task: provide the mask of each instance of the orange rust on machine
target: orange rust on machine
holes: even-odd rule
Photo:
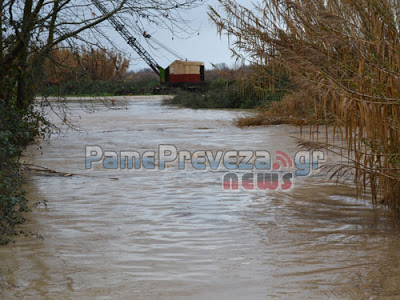
[[[170,83],[199,82],[204,81],[204,63],[195,61],[185,61],[175,60],[168,68],[169,81]]]

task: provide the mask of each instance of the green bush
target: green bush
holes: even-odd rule
[[[22,180],[19,170],[20,166],[18,160],[24,146],[32,140],[33,136],[37,133],[38,121],[37,116],[32,114],[24,115],[20,113],[11,105],[6,105],[0,101],[0,244],[7,244],[13,236],[17,234],[16,226],[26,221],[22,213],[28,210],[26,197],[21,188]]]

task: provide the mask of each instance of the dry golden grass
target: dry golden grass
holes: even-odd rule
[[[276,125],[281,124],[288,124],[298,126],[312,125],[333,124],[334,118],[327,116],[323,118],[318,117],[318,113],[315,112],[315,106],[310,105],[310,101],[307,101],[307,95],[298,93],[294,94],[288,94],[280,101],[274,101],[269,103],[264,109],[260,109],[255,115],[243,117],[236,120],[236,124],[240,127],[251,126]]]

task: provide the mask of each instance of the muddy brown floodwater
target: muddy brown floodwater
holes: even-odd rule
[[[80,176],[64,177],[31,175],[26,185],[27,195],[32,203],[47,200],[47,207],[41,204],[28,215],[30,221],[23,227],[39,235],[18,238],[15,244],[0,247],[0,295],[5,299],[256,299],[283,298],[310,299],[332,298],[344,299],[383,298],[400,298],[400,237],[393,218],[382,209],[375,209],[365,200],[356,198],[354,188],[344,185],[336,185],[319,176],[296,178],[295,185],[289,192],[242,191],[238,192],[223,192],[221,181],[224,172],[190,170],[180,171],[172,167],[164,171],[128,171],[84,170],[85,145],[99,145],[109,150],[156,150],[159,144],[174,144],[181,150],[243,150],[265,149],[272,153],[278,150],[294,153],[297,129],[286,126],[238,129],[231,123],[239,112],[224,110],[191,110],[160,106],[160,98],[129,98],[118,102],[109,110],[99,102],[89,100],[83,109],[78,101],[68,103],[72,121],[80,128],[78,132],[62,126],[62,132],[40,143],[41,149],[35,144],[26,150],[25,159],[41,166]]]

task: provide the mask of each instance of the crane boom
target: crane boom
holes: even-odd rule
[[[138,42],[137,40],[113,14],[108,20],[112,25],[115,29],[125,40],[135,51],[149,66],[154,72],[160,76],[161,83],[164,81],[164,70],[150,55]],[[109,12],[106,7],[98,0],[91,0],[98,10],[105,15],[110,13]]]

